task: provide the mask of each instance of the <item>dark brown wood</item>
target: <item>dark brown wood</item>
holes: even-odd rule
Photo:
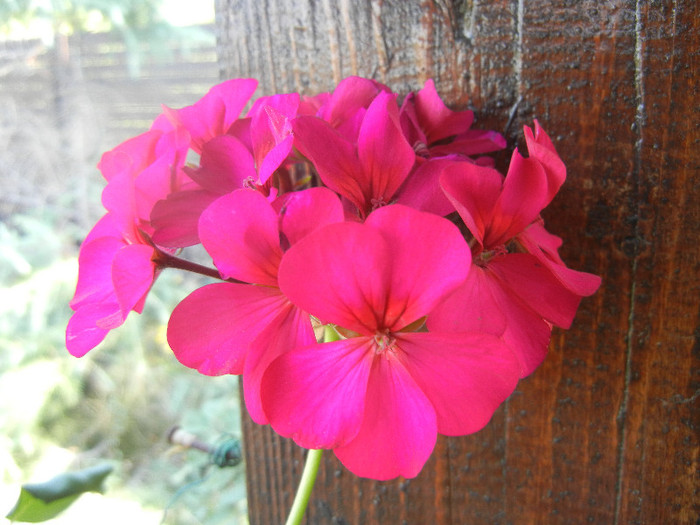
[[[547,362],[520,386],[484,430],[472,436],[439,439],[433,456],[417,479],[377,482],[355,478],[327,452],[307,515],[307,523],[512,524],[532,523],[693,524],[700,518],[698,487],[700,376],[700,113],[697,89],[700,12],[693,0],[661,1],[442,1],[218,0],[219,56],[223,77],[252,76],[261,79],[261,92],[327,90],[350,73],[374,77],[400,92],[421,87],[426,78],[434,78],[440,93],[455,108],[471,107],[477,111],[478,125],[505,131],[510,145],[522,144],[521,127],[537,117],[552,137],[568,168],[568,180],[544,216],[550,230],[566,238],[562,254],[571,267],[603,275],[603,286],[595,296],[584,300],[571,331],[555,330]],[[303,465],[303,454],[294,444],[247,420],[244,425],[251,524],[280,523],[286,517]]]

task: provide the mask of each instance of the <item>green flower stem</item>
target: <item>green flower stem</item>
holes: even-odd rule
[[[308,451],[304,469],[298,490],[297,491],[286,525],[300,525],[302,521],[314,485],[320,462],[322,453],[321,449],[316,450],[312,449]]]

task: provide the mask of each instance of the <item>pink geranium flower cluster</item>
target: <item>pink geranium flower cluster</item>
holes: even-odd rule
[[[361,476],[378,479],[416,476],[433,450],[437,435],[464,435],[480,430],[521,379],[544,360],[553,326],[569,327],[582,297],[593,294],[601,282],[598,277],[567,268],[557,253],[562,240],[546,231],[540,214],[564,182],[566,169],[540,124],[524,129],[528,157],[515,150],[505,177],[487,155],[506,146],[500,133],[472,129],[473,112],[449,110],[441,100],[432,81],[400,101],[386,85],[353,76],[340,83],[333,92],[309,97],[287,94],[260,97],[241,115],[257,85],[252,79],[231,80],[216,86],[195,105],[178,110],[166,108],[148,131],[105,154],[98,166],[108,182],[102,197],[107,212],[81,245],[79,279],[67,332],[67,348],[78,357],[94,347],[133,310],[139,312],[155,279],[164,268],[179,268],[208,275],[217,281],[195,290],[174,309],[168,327],[168,340],[178,361],[207,375],[242,374],[246,406],[252,418],[307,448],[331,448],[348,469]],[[188,262],[183,249],[200,243],[212,259],[213,268]]]

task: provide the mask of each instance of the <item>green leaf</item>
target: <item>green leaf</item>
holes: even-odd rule
[[[105,479],[113,469],[111,465],[100,465],[79,471],[65,473],[43,483],[31,483],[23,485],[19,498],[15,506],[6,517],[10,520],[34,523],[46,521],[53,518],[70,506],[80,495],[86,492],[102,492],[102,485]]]

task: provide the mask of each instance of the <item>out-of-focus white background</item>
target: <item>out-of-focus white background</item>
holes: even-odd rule
[[[244,467],[221,468],[208,466],[209,458],[203,452],[179,449],[166,443],[167,430],[178,424],[213,444],[239,432],[238,387],[235,377],[206,378],[176,362],[165,341],[165,327],[172,307],[199,283],[168,270],[158,278],[142,316],[135,315],[83,359],[72,358],[64,348],[64,331],[71,312],[67,304],[75,288],[79,243],[103,212],[99,199],[103,181],[95,166],[103,152],[147,129],[164,104],[176,108],[196,102],[218,79],[213,0],[1,0],[0,15],[0,522],[13,506],[22,483],[44,481],[62,472],[108,462],[114,466],[105,495],[85,494],[53,524],[218,524],[245,523]]]

